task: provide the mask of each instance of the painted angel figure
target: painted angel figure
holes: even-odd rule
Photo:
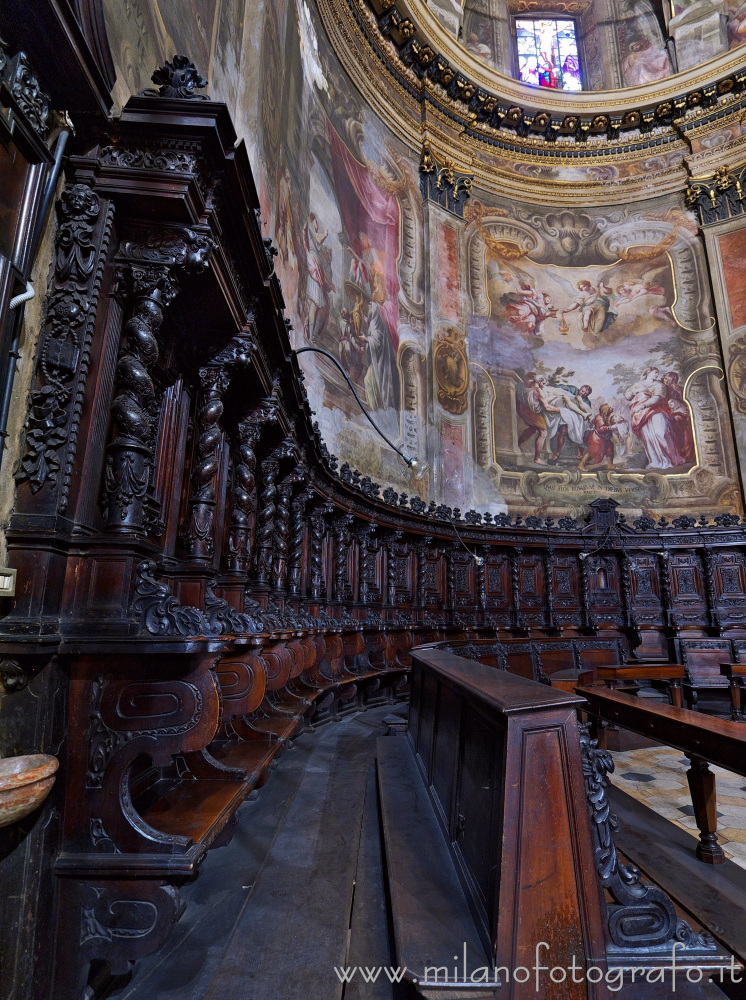
[[[590,339],[594,341],[616,321],[617,314],[611,307],[611,296],[614,290],[601,279],[595,287],[588,279],[583,279],[577,283],[577,293],[573,307],[563,311],[563,315],[579,310],[582,332],[588,335]]]
[[[595,285],[589,279],[581,279],[575,286],[555,270],[547,269],[547,274],[574,299],[572,307],[560,310],[563,319],[570,313],[579,312],[580,324],[584,342],[588,346],[596,346],[602,335],[617,320],[617,314],[610,304],[614,289],[601,277]]]
[[[543,325],[546,320],[558,316],[557,307],[553,305],[551,295],[537,290],[531,276],[523,270],[504,261],[500,277],[512,289],[501,296],[499,301],[505,310],[509,322],[520,330],[527,339],[542,337]]]
[[[664,298],[664,304],[652,304],[649,309],[650,315],[663,320],[675,320],[670,307],[665,301],[668,293],[663,285],[653,283],[654,276],[665,269],[657,268],[645,273],[641,278],[629,280],[617,286],[616,290],[615,305],[618,306],[626,304],[647,296]]]

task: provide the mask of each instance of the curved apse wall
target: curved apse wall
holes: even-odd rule
[[[294,326],[294,343],[322,346],[339,358],[384,431],[433,470],[423,495],[462,508],[567,512],[602,494],[612,496],[629,510],[703,509],[731,502],[737,492],[735,464],[704,257],[695,224],[678,196],[608,209],[562,210],[500,200],[475,188],[460,204],[443,207],[420,192],[420,163],[369,110],[330,49],[313,1],[266,6],[262,31],[260,190],[268,231],[278,247],[277,266]],[[405,466],[366,423],[338,372],[322,358],[304,355],[308,391],[327,445],[340,459],[384,486],[414,491]]]
[[[263,209],[263,226],[274,242],[295,347],[312,343],[338,356],[381,428],[407,452],[429,463],[430,479],[414,485],[404,464],[367,424],[339,373],[324,358],[302,355],[308,393],[328,449],[377,483],[461,508],[559,515],[576,512],[598,495],[615,497],[625,510],[667,514],[739,508],[740,493],[704,252],[681,194],[613,207],[562,208],[562,186],[595,170],[608,186],[636,171],[656,173],[656,158],[610,164],[552,167],[511,159],[511,171],[525,174],[527,192],[538,169],[543,183],[557,176],[556,207],[510,201],[475,187],[456,203],[438,204],[437,164],[427,199],[422,194],[418,134],[407,149],[373,113],[332,52],[314,0],[190,0],[191,29],[169,0],[138,4],[146,34],[111,4],[106,10],[123,92],[147,85],[142,67],[188,46],[189,35],[213,24],[203,46],[213,98],[226,100],[249,147]]]

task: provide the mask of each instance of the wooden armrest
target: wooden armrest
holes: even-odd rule
[[[609,722],[681,750],[689,756],[694,755],[738,774],[746,774],[746,727],[741,723],[717,718],[682,708],[655,703],[599,687],[579,687],[575,691],[589,702],[586,711]]]
[[[622,666],[598,666],[597,671],[598,678],[607,681],[654,680],[679,680],[684,679],[686,675],[684,666],[678,664],[674,665],[668,664],[664,665],[643,664],[632,666],[628,665]]]
[[[740,677],[746,677],[746,663],[720,663],[720,673],[724,676],[729,678]]]

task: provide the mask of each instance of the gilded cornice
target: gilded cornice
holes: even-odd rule
[[[746,98],[735,84],[717,98],[717,84],[712,85],[713,100],[686,107],[687,97],[677,90],[680,116],[657,121],[654,108],[645,110],[636,129],[614,128],[596,134],[578,125],[573,136],[554,128],[552,142],[529,126],[542,116],[526,117],[520,108],[514,109],[521,122],[496,126],[473,109],[478,93],[468,105],[430,75],[405,64],[400,47],[378,27],[381,19],[370,6],[370,0],[316,0],[322,19],[335,52],[374,113],[419,157],[423,142],[429,141],[435,151],[452,159],[458,169],[474,175],[474,183],[482,190],[554,205],[558,197],[570,204],[613,204],[632,198],[650,197],[652,185],[657,196],[683,190],[688,179],[687,163],[693,152],[692,139],[737,119],[746,109]],[[671,90],[669,79],[655,88],[583,94],[583,99],[600,101],[598,116],[609,111],[605,99],[644,91],[654,100]],[[575,100],[578,95],[558,95]],[[503,106],[495,96],[495,107]]]
[[[395,20],[395,9],[403,19],[411,21],[415,30],[410,39],[431,47],[436,56],[448,62],[455,71],[464,75],[469,82],[500,96],[501,100],[531,111],[547,111],[558,115],[579,114],[624,113],[645,108],[654,108],[661,103],[683,99],[682,109],[706,103],[710,96],[704,92],[714,89],[714,97],[743,89],[746,85],[746,48],[742,47],[722,53],[713,59],[663,80],[641,86],[605,91],[562,92],[530,87],[492,68],[473,55],[448,32],[423,0],[362,0],[372,9],[385,10],[386,17]]]

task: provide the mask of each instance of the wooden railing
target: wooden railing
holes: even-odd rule
[[[696,853],[702,862],[719,865],[726,859],[717,839],[717,818],[715,777],[708,767],[713,764],[746,776],[746,728],[738,723],[711,717],[679,707],[657,704],[605,688],[584,686],[576,689],[588,702],[588,711],[593,719],[611,723],[648,737],[656,742],[679,749],[690,759],[690,766],[687,775],[696,820],[700,833]]]

